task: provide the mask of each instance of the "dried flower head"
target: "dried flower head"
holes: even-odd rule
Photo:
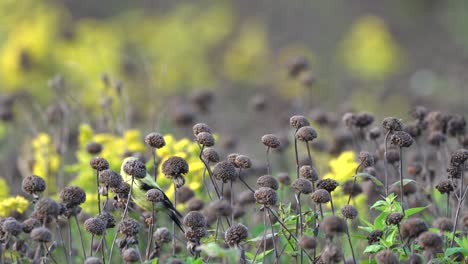
[[[317,187],[318,189],[322,189],[326,190],[331,193],[333,191],[339,186],[339,183],[336,181],[332,179],[328,179],[322,179],[317,182]]]
[[[276,148],[280,146],[280,142],[277,136],[272,134],[267,134],[263,136],[262,136],[261,140],[263,144],[267,147],[272,148]]]
[[[100,235],[104,234],[106,228],[106,224],[101,218],[97,217],[93,217],[88,219],[84,222],[84,226],[85,230],[94,235]]]
[[[422,132],[420,124],[419,125],[418,121],[412,121],[414,122],[409,122],[404,125],[404,127],[403,131],[404,131],[410,135],[414,138],[418,138],[420,136]]]
[[[203,159],[207,162],[209,162],[214,163],[219,162],[219,156],[218,152],[215,149],[211,148],[204,148],[202,154]]]
[[[34,242],[35,241],[43,243],[47,243],[52,241],[52,234],[49,229],[48,229],[44,227],[36,227],[38,228],[34,228],[31,232],[31,238]]]
[[[222,199],[224,200],[217,200],[210,203],[209,208],[218,216],[230,216],[232,211],[232,208],[229,201]]]
[[[101,152],[103,148],[102,145],[96,142],[90,142],[86,144],[86,150],[89,154],[93,155],[97,155]]]
[[[101,157],[95,157],[91,159],[89,165],[95,170],[100,171],[105,170],[109,168],[109,164],[107,160]]]
[[[383,235],[383,231],[378,229],[376,229],[369,233],[368,237],[367,235],[368,244],[371,245],[379,242]]]
[[[318,179],[318,174],[316,170],[316,169],[311,166],[307,165],[304,165],[300,167],[299,173],[300,177],[307,179],[313,182],[317,181]]]
[[[102,212],[101,214],[97,216],[99,218],[105,223],[106,227],[106,229],[115,227],[115,219],[113,215],[108,212]]]
[[[257,179],[257,185],[260,187],[268,187],[274,190],[277,190],[279,187],[278,181],[273,176],[269,175],[263,175]]]
[[[210,128],[207,124],[203,123],[198,123],[194,125],[192,129],[193,131],[194,136],[196,136],[200,133],[202,132],[211,133],[211,129]]]
[[[455,137],[459,135],[464,135],[466,131],[466,122],[465,118],[461,115],[456,114],[456,115],[451,116],[447,124],[447,132],[450,136]]]
[[[216,163],[214,167],[212,172],[214,177],[218,180],[220,180],[224,182],[227,182],[235,179],[237,174],[236,171],[235,166],[231,163],[227,161],[222,161],[217,163]]]
[[[417,237],[422,233],[428,230],[428,227],[425,221],[419,218],[411,218],[401,223],[401,234],[403,238],[408,238],[413,239]]]
[[[130,159],[132,160],[127,160],[123,167],[123,171],[130,176],[138,179],[142,179],[146,177],[147,172],[145,164],[141,161],[137,159]]]
[[[435,188],[442,194],[446,194],[445,193],[449,194],[449,193],[454,191],[455,187],[452,181],[447,179],[443,179],[445,180],[442,180],[437,184]]]
[[[125,262],[130,263],[139,262],[140,260],[140,255],[138,250],[134,248],[128,248],[124,250],[122,254],[122,258]]]
[[[346,181],[342,184],[343,192],[346,195],[351,195],[351,197],[354,197],[358,195],[363,191],[361,186],[357,183],[352,180],[347,180],[349,181]]]
[[[196,142],[197,142],[201,145],[206,147],[210,147],[214,146],[215,142],[215,140],[212,134],[207,132],[201,132],[196,135]]]
[[[195,192],[193,190],[186,186],[182,186],[184,187],[180,187],[177,193],[177,201],[181,203],[185,203],[191,199],[191,198],[195,196]]]
[[[34,194],[41,193],[46,189],[46,185],[45,180],[40,177],[35,175],[32,175],[25,177],[22,182],[22,187],[23,191],[27,193],[32,195]]]
[[[387,150],[387,156],[386,154],[387,162],[390,164],[394,164],[400,161],[400,158],[399,151],[398,151],[394,149],[391,149]]]
[[[428,137],[428,143],[433,146],[438,147],[444,143],[446,142],[446,136],[440,131],[431,131]]]
[[[237,155],[234,161],[234,165],[238,168],[246,169],[251,168],[252,164],[251,160],[248,156],[244,155]]]
[[[332,237],[341,233],[347,232],[346,231],[346,221],[342,218],[337,216],[331,215],[333,216],[328,216],[323,219],[323,222],[321,227],[323,231],[328,237]]]
[[[398,225],[400,223],[404,216],[402,213],[397,212],[393,212],[389,214],[386,219],[386,223],[392,225]]]
[[[331,197],[330,193],[327,191],[323,189],[317,189],[316,191],[311,194],[311,196],[312,200],[316,203],[326,203],[330,201]]]
[[[271,188],[267,187],[260,187],[259,189],[255,191],[254,196],[256,200],[257,203],[268,207],[268,206],[272,206],[276,204],[277,202],[277,194],[275,190]]]
[[[411,111],[410,113],[413,118],[417,120],[424,120],[426,116],[428,111],[427,111],[426,107],[422,106],[415,106]]]
[[[100,258],[96,257],[89,257],[85,260],[84,264],[101,264],[103,263]]]
[[[303,126],[297,131],[295,135],[296,139],[300,141],[307,142],[314,140],[316,137],[317,139],[317,133],[314,128],[313,128],[309,126]]]
[[[198,244],[201,241],[199,240],[208,234],[208,233],[205,227],[198,227],[196,228],[190,228],[186,230],[185,231],[185,237],[189,242],[193,242]]]
[[[355,219],[357,217],[358,213],[357,208],[352,205],[345,205],[341,208],[341,212],[344,217],[348,219]]]
[[[317,244],[317,243],[316,239],[312,236],[302,235],[304,236],[300,237],[298,243],[299,247],[300,247],[305,250],[312,250],[316,248]]]
[[[135,220],[131,218],[127,218],[119,223],[118,228],[118,232],[125,235],[125,236],[130,237],[136,236],[139,233],[140,229],[140,224]]]
[[[287,59],[286,65],[288,72],[291,77],[295,77],[299,76],[299,74],[307,69],[309,65],[307,58],[299,55],[300,56],[293,56]]]
[[[15,219],[9,219],[4,221],[1,227],[2,231],[13,236],[17,236],[22,232],[23,228],[23,226],[21,222],[20,222]]]
[[[112,188],[111,187],[111,191],[115,193],[119,196],[123,198],[129,197],[128,196],[129,192],[131,187],[130,184],[124,181],[122,181],[118,187]]]
[[[446,217],[438,217],[433,223],[433,227],[437,228],[438,229],[442,232],[451,232],[453,229],[453,221],[450,219]]]
[[[284,173],[279,173],[278,176],[278,180],[282,185],[289,186],[291,183],[291,178],[288,173],[286,173],[282,172]]]
[[[433,250],[436,249],[441,249],[443,245],[443,240],[441,235],[431,232],[428,231],[421,233],[418,238],[419,245],[423,248],[425,249],[429,249]]]
[[[468,149],[459,149],[455,151],[451,154],[451,156],[450,163],[454,166],[460,166],[464,164],[467,159],[468,161]]]
[[[177,177],[180,175],[188,173],[189,169],[189,166],[186,160],[180,157],[176,156],[172,156],[163,162],[162,167],[162,172],[167,176],[165,177],[173,178]]]
[[[362,129],[363,128],[365,128],[371,125],[374,121],[374,117],[371,113],[365,112],[360,112],[355,115],[355,126]]]
[[[385,117],[382,123],[382,127],[387,131],[391,132],[392,133],[396,131],[400,131],[403,129],[403,125],[400,119],[398,119],[394,117]]]
[[[191,212],[190,212],[184,217],[183,222],[185,226],[192,228],[196,228],[205,227],[207,223],[207,221],[204,215],[201,213],[197,211],[193,211]]]
[[[374,127],[369,130],[369,138],[372,140],[376,140],[380,137],[381,133],[380,128],[378,127]]]
[[[158,149],[164,147],[166,144],[164,137],[161,134],[152,132],[154,133],[150,133],[147,135],[146,136],[144,140],[147,145],[152,148]]]
[[[413,142],[413,139],[410,134],[407,133],[403,131],[397,131],[395,132],[394,132],[390,139],[392,144],[397,146],[401,148],[406,148],[411,146]]]
[[[41,226],[41,222],[38,220],[34,218],[29,218],[22,222],[23,226],[23,232],[26,233],[30,233],[34,228],[39,227]]]
[[[375,258],[378,264],[399,264],[399,261],[396,255],[394,255],[392,251],[387,249],[383,250],[382,250],[376,254]]]
[[[65,204],[67,208],[72,208],[81,204],[85,202],[86,200],[86,195],[85,191],[81,188],[77,186],[67,186],[60,192],[59,196],[61,201]]]
[[[151,189],[146,192],[146,199],[151,202],[154,203],[158,203],[164,201],[165,196],[164,195],[162,191],[156,188],[152,189]]]
[[[358,156],[358,158],[361,164],[364,168],[373,166],[374,164],[374,156],[370,153],[367,151],[361,151]]]
[[[343,115],[342,120],[346,127],[351,128],[353,128],[356,124],[356,115],[354,113],[348,112]]]
[[[290,125],[291,127],[296,129],[297,130],[301,128],[301,127],[308,126],[310,125],[309,121],[304,116],[300,115],[295,115],[290,118]]]
[[[320,261],[321,261],[326,264],[329,263],[339,263],[343,258],[343,252],[341,248],[333,244],[329,244],[324,248],[320,257]]]
[[[312,193],[313,189],[312,183],[307,179],[303,178],[299,178],[295,180],[294,180],[291,186],[295,189],[296,192],[304,194],[308,194]]]
[[[187,202],[187,208],[191,211],[199,211],[203,209],[204,205],[204,201],[201,199],[194,197]]]
[[[42,198],[36,203],[34,213],[33,211],[32,217],[42,221],[46,220],[48,222],[52,220],[53,219],[57,218],[60,212],[60,208],[59,204],[55,201],[48,197],[43,197],[45,198]]]
[[[99,182],[105,186],[107,186],[111,188],[118,188],[123,180],[121,175],[118,173],[110,169],[105,169],[107,170],[100,171],[99,174]]]
[[[156,244],[158,245],[162,245],[171,241],[172,241],[172,235],[168,228],[164,227],[159,227],[161,228],[157,228],[155,232],[153,234],[153,238]]]
[[[226,229],[225,238],[225,242],[230,246],[234,246],[247,239],[248,235],[248,231],[247,227],[241,224],[233,224],[227,231]]]

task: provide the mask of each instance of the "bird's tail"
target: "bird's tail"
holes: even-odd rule
[[[169,199],[164,192],[162,192],[164,196],[163,204],[168,210],[168,214],[171,219],[180,229],[184,234],[185,232],[185,231],[180,220],[182,217],[181,213],[177,211],[177,210]]]

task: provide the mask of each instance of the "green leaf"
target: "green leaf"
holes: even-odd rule
[[[263,239],[263,234],[262,234],[258,236],[249,240],[247,240],[247,242],[251,242],[262,241]],[[266,240],[272,237],[272,234],[270,233],[268,233],[265,237]],[[276,233],[275,234],[276,236]]]
[[[257,261],[260,261],[274,250],[275,249],[272,249],[268,250],[259,254],[257,257]]]
[[[228,257],[233,258],[231,257],[236,257],[238,252],[235,248],[225,249],[216,243],[212,242],[213,243],[203,244],[198,247],[204,252],[211,257]]]
[[[372,182],[378,186],[383,186],[383,183],[373,176],[371,174],[367,173],[359,173],[355,175],[354,174],[353,178],[356,177],[362,177],[369,178]]]
[[[412,182],[416,182],[414,180],[410,179],[403,179],[403,186],[404,186]],[[396,181],[396,182],[391,185],[393,186],[400,186],[400,181]]]
[[[374,229],[371,227],[358,226],[359,229],[364,230],[370,233],[370,231],[371,233]]]
[[[373,228],[371,229],[375,229],[373,224],[372,224],[365,219],[365,218],[360,216],[359,218],[361,222],[365,223],[367,226]]]
[[[454,254],[459,252],[466,256],[467,254],[468,256],[468,248],[456,247],[452,248],[448,248],[445,252],[445,257],[448,257]]]
[[[375,253],[379,251],[384,249],[385,247],[381,245],[377,244],[378,245],[371,245],[367,246],[365,250],[364,249],[364,253]]]
[[[386,224],[385,222],[387,217],[390,214],[386,212],[382,212],[375,218],[374,223],[374,228],[377,229],[383,230],[385,228]]]
[[[382,200],[380,200],[376,202],[371,206],[371,209],[374,209],[381,206],[387,206],[387,205],[386,201]]]
[[[420,212],[424,210],[430,206],[426,206],[424,207],[420,207],[410,208],[406,210],[405,211],[405,217],[408,217],[415,214]]]

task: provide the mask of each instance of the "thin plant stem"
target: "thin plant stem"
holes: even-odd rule
[[[353,181],[352,189],[353,191],[355,186],[357,179],[357,177],[356,176],[359,170],[362,165],[362,163],[360,163],[356,169],[355,171],[355,175],[352,177],[354,178]],[[349,195],[349,196],[347,204],[349,205],[353,194],[353,192],[352,190]]]
[[[93,233],[91,237],[90,248],[90,255],[92,258],[93,252],[93,247],[94,239],[94,235]]]
[[[295,153],[296,167],[296,175],[298,179],[299,177],[299,165],[298,150],[297,143],[296,134],[298,130],[297,128],[294,135],[294,149]]]
[[[455,235],[458,222],[458,221],[460,210],[468,189],[468,187],[466,188],[465,189],[463,195],[458,198],[458,204],[455,216],[453,228],[452,233],[452,239],[450,245],[451,249],[452,248],[455,240]],[[463,174],[462,172],[462,176],[463,178]],[[463,188],[463,187],[464,186],[460,187]]]
[[[387,144],[388,138],[390,134],[390,132],[389,130],[386,134],[384,142],[384,164],[385,182],[385,197],[389,196],[388,195],[388,170],[387,153]],[[401,160],[401,155],[400,158]]]
[[[300,195],[302,193],[297,193],[299,194],[295,194],[297,208],[296,209],[296,213],[298,217],[296,221],[296,235],[297,237],[299,233],[302,237],[303,231],[302,212],[301,208]],[[303,249],[301,249],[300,254],[300,263],[302,263],[303,259]],[[299,232],[300,230],[300,234]]]
[[[240,181],[252,192],[254,193],[255,192],[245,181],[245,180],[240,177],[239,176]]]
[[[348,226],[348,223],[346,223],[346,232],[347,236],[351,251],[353,259],[353,263],[355,264],[357,263],[356,260],[353,248],[351,239]]]
[[[273,222],[270,216],[269,216],[267,211],[265,209],[265,214],[268,216],[270,224],[272,236],[273,246],[274,246],[275,258],[275,263],[278,263],[279,259],[278,258],[279,256],[275,238],[274,228],[273,226]]]
[[[124,220],[128,212],[129,204],[129,203],[131,199],[132,191],[134,183],[134,179],[132,176],[129,193],[127,199],[126,205],[123,213],[121,218],[121,222]],[[112,263],[112,255],[114,246],[117,238],[118,232],[116,232],[113,239],[109,253],[108,262],[111,263]]]
[[[62,245],[64,255],[67,262],[68,263],[69,261],[68,256],[66,252],[67,251],[66,248],[65,243],[61,229],[58,223],[56,223],[56,227],[59,234],[59,235]]]
[[[231,178],[230,185],[230,198],[231,214],[231,223],[234,223],[234,212],[233,207],[234,201],[233,203],[234,199],[234,194],[233,185],[233,181]]]
[[[145,259],[148,260],[149,258],[150,250],[153,240],[153,230],[155,218],[155,207],[153,202],[152,205],[152,219],[151,224],[149,228],[149,232],[148,233],[149,239],[146,240],[149,240],[148,245],[147,243],[146,254]]]
[[[105,238],[105,233],[104,233],[101,239],[100,245],[99,246],[101,250],[103,264],[105,264],[106,263],[105,258],[105,250],[104,246],[106,241]]]
[[[172,225],[173,238],[172,245],[172,255],[175,256],[176,256],[176,243],[175,226],[175,222],[173,222]],[[174,208],[176,208],[177,204],[177,187],[175,183],[174,184]]]
[[[266,245],[266,240],[267,228],[266,213],[264,213],[264,227],[263,240],[262,238],[263,242],[263,253],[264,255],[262,259],[262,264],[264,264],[265,259]]]
[[[400,185],[400,197],[402,212],[404,216],[405,214],[404,202],[403,195],[404,197],[403,186],[403,162],[402,151],[402,147],[399,147],[399,152],[400,156],[399,167]]]
[[[211,195],[210,192],[209,187],[206,181],[206,166],[203,171],[202,178],[205,189],[210,200],[211,201],[213,200]]]
[[[101,197],[99,189],[99,171],[96,170],[96,179],[98,194],[98,211],[100,215],[101,213]]]
[[[213,177],[209,164],[203,159],[202,155],[204,148],[204,146],[200,146],[199,144],[200,151],[199,158],[205,166],[206,170],[207,169],[209,176],[214,188],[217,195],[218,199],[220,199],[222,194],[220,195],[217,184],[213,178]]]
[[[76,213],[74,216],[75,220],[78,230],[80,238],[81,243],[84,256],[85,260],[87,258],[86,253],[86,252],[85,248],[82,234],[78,219]]]
[[[270,147],[267,147],[266,151],[266,155],[267,169],[267,174],[270,175],[270,161],[269,157]]]
[[[322,206],[321,202],[319,205],[319,208],[322,221],[324,218]]]
[[[448,192],[447,195],[447,199],[446,204],[447,208],[446,213],[446,217],[448,218],[450,214],[450,192]]]
[[[402,234],[401,233],[400,226],[401,225],[397,224],[397,227],[399,235],[401,240],[403,240]],[[407,253],[404,245],[402,245],[402,246],[405,256],[407,256]]]
[[[152,148],[151,147],[152,151],[153,166],[154,174],[154,179],[156,182],[157,178],[157,168],[156,155],[155,151],[156,153],[156,149]]]
[[[267,208],[271,214],[272,215],[273,215],[280,225],[289,233],[290,237],[292,237],[297,243],[297,239],[295,235],[294,237],[294,235],[286,226],[282,221],[274,212],[270,207]]]
[[[72,257],[72,235],[71,222],[69,218],[68,220],[68,232],[69,230],[68,238],[69,252],[68,250],[69,259],[73,258]]]
[[[55,264],[58,264],[54,257],[53,257],[51,253],[48,249],[47,245],[45,243],[41,243],[43,246],[45,250],[46,256],[50,256],[50,257]]]
[[[333,201],[331,194],[330,195],[330,203],[331,205],[332,215],[335,215],[335,213]]]

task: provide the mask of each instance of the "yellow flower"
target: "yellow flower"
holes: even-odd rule
[[[26,211],[29,205],[29,204],[28,200],[21,196],[15,196],[17,197],[12,197],[5,199],[0,202],[0,217],[4,217],[10,215],[10,213],[17,211],[17,212],[22,213]]]
[[[56,179],[55,174],[58,170],[60,165],[61,159],[54,146],[50,137],[47,133],[39,133],[32,141],[34,162],[32,170],[33,174],[43,177],[47,185],[46,191],[49,193],[56,193]]]
[[[9,186],[5,179],[1,178],[0,179],[0,199],[2,200],[8,197],[9,193]]]

